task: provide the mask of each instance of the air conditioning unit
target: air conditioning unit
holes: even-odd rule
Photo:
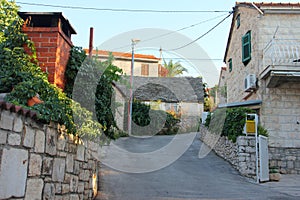
[[[245,81],[245,92],[250,92],[254,89],[256,89],[256,75],[254,74],[250,74],[246,76]]]

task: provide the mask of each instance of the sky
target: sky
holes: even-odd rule
[[[16,0],[17,4],[23,12],[63,12],[63,14],[69,21],[78,34],[72,36],[73,45],[88,48],[89,44],[89,35],[90,27],[94,28],[94,46],[105,50],[114,51],[131,52],[131,39],[138,37],[141,41],[135,45],[135,53],[152,54],[158,57],[161,55],[159,49],[163,49],[162,56],[167,59],[171,59],[175,62],[180,60],[190,73],[184,75],[201,76],[205,75],[210,85],[216,84],[218,77],[218,72],[224,65],[223,60],[232,17],[232,15],[210,32],[206,34],[204,34],[226,17],[235,5],[235,0],[211,0],[207,1],[191,0],[153,0],[149,1],[143,0],[73,0]],[[210,12],[198,12],[186,13],[170,12],[166,13],[158,12],[119,12],[85,9],[76,9],[20,4],[22,3],[32,3],[52,5],[71,6],[89,8],[153,10],[184,11],[212,11]],[[183,46],[200,37],[202,37],[191,45],[181,49],[182,51],[172,51],[172,49]],[[299,2],[297,1],[273,0],[263,2]],[[187,52],[183,52],[184,48]]]

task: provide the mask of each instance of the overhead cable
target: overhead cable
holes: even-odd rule
[[[38,6],[49,7],[60,8],[71,9],[90,10],[101,11],[120,12],[131,12],[150,13],[194,13],[210,13],[223,12],[227,12],[229,11],[215,10],[164,10],[144,9],[136,9],[116,8],[105,8],[85,7],[77,6],[61,5],[45,4],[37,3],[17,2],[15,3],[23,5]]]
[[[202,38],[213,30],[222,23],[229,17],[230,17],[233,12],[230,12],[226,17],[219,22],[213,27],[203,34],[194,40],[184,45],[173,49],[165,50],[166,51],[175,51],[186,47],[194,43]]]

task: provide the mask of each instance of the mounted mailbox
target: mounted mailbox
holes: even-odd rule
[[[246,116],[246,120],[244,128],[244,133],[247,135],[255,135],[257,132],[258,118],[257,114],[247,114]]]

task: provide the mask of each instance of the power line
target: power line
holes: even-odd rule
[[[189,28],[193,28],[194,27],[210,21],[214,20],[223,16],[227,14],[223,14],[218,16],[202,21],[201,21],[197,23],[181,28],[174,31],[170,31],[166,33],[155,36],[141,41],[140,43],[144,42],[149,41],[163,37],[173,34],[177,32],[179,32]],[[112,49],[115,50],[125,48],[130,46],[132,45],[126,45]]]
[[[219,22],[213,27],[203,34],[194,40],[184,45],[177,48],[172,49],[168,50],[164,50],[167,51],[175,51],[186,47],[196,42],[197,41],[202,38],[213,30],[222,23],[229,17],[230,17],[233,12],[232,10],[226,17]]]
[[[101,11],[120,12],[131,12],[150,13],[194,13],[212,13],[223,12],[227,12],[229,11],[215,10],[164,10],[144,9],[135,9],[115,8],[99,8],[91,7],[71,6],[61,5],[45,4],[35,3],[19,2],[15,2],[22,5],[39,6],[48,7],[61,8],[70,9],[89,10]]]

